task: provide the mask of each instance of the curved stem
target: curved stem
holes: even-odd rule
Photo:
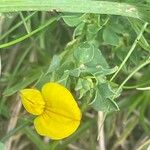
[[[111,81],[114,79],[122,68],[124,66],[131,54],[134,50],[138,42],[142,36],[142,35],[148,24],[149,23],[145,23],[142,28],[139,34],[135,40],[133,44],[125,58],[121,64],[116,72],[112,77],[110,80]]]
[[[130,74],[129,75],[122,83],[117,90],[116,94],[117,93],[122,89],[122,88],[127,81],[137,72],[142,68],[147,65],[150,64],[150,56],[147,60],[140,65]]]

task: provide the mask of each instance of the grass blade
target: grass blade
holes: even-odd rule
[[[0,6],[0,12],[7,12],[26,11],[36,11],[34,10],[43,11],[47,11],[56,10],[62,12],[84,13],[91,13],[104,14],[119,15],[124,16],[137,18],[141,19],[145,19],[149,21],[150,18],[148,14],[150,9],[149,7],[144,5],[136,6],[134,4],[120,3],[116,2],[98,1],[93,1],[89,0],[87,3],[87,0],[73,0],[69,1],[63,0],[37,0],[39,1],[31,0],[19,0],[21,1],[15,0],[2,0]]]

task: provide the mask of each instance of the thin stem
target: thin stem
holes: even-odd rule
[[[26,34],[26,35],[21,37],[17,39],[4,44],[2,44],[1,43],[0,48],[5,48],[11,46],[20,42],[28,38],[41,31],[45,28],[51,24],[55,21],[60,19],[60,16],[57,16],[50,19],[50,20],[43,25],[33,31],[28,34]]]
[[[1,34],[0,40],[4,39],[4,38],[14,31],[16,29],[23,24],[23,21],[21,21],[14,26],[10,28],[7,32],[2,35]],[[35,13],[36,15],[36,11],[32,13],[23,20],[26,21],[32,17],[32,15],[33,17]]]
[[[137,88],[137,90],[141,90],[145,91],[146,90],[150,90],[150,87],[145,87],[141,88]]]
[[[114,79],[122,68],[124,66],[131,54],[134,50],[138,42],[142,36],[142,35],[148,24],[147,21],[143,26],[139,34],[135,40],[133,44],[125,58],[121,64],[116,72],[112,77],[110,80],[111,81]]]
[[[24,17],[21,11],[19,14],[22,20],[26,30],[28,34],[30,33],[30,29],[29,29]]]
[[[129,75],[122,83],[119,87],[116,93],[118,93],[126,83],[132,76],[142,68],[147,65],[150,64],[150,56],[146,61],[139,66],[130,74]]]
[[[123,86],[123,89],[131,89],[140,88],[144,86],[146,86],[150,84],[150,80],[148,81],[146,81],[140,84],[134,85],[127,86],[129,85],[126,86]]]

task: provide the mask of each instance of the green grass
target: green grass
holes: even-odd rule
[[[89,1],[88,4],[86,0],[78,1],[80,0],[74,0],[70,1],[62,0],[63,1],[57,0],[54,1],[50,0],[40,0],[36,2],[37,1],[31,0],[23,0],[19,1],[15,0],[8,0],[6,1],[2,1],[1,4],[0,8],[0,12],[8,12],[12,11],[12,12],[28,10],[29,11],[37,10],[44,11],[55,10],[64,12],[87,13],[91,13],[110,14],[119,15],[137,18],[140,18],[140,14],[138,11],[138,7],[135,6],[131,4],[121,3],[114,2],[100,1]],[[147,6],[146,5],[144,6],[143,4],[143,8]]]
[[[104,145],[107,150],[146,150],[150,144],[150,80],[149,76],[150,72],[150,17],[149,19],[150,4],[149,0],[139,1],[141,0],[117,0],[101,1],[55,0],[41,1],[43,0],[34,1],[22,0],[18,1],[14,0],[1,0],[0,5],[0,70],[1,74],[0,83],[0,150],[3,150],[4,145],[11,150],[61,150],[74,149],[95,150]],[[28,87],[35,87],[40,89],[45,82],[54,81],[62,84],[69,88],[72,93],[79,104],[83,114],[81,125],[77,131],[69,137],[63,140],[55,141],[39,136],[33,128],[33,116],[29,115],[20,104],[20,99],[18,96],[18,90]],[[103,135],[106,139],[101,143],[97,140],[98,134],[101,139]],[[98,112],[102,111],[103,118],[98,118]],[[104,131],[104,134],[100,133],[98,126]],[[104,129],[101,127],[103,123]]]

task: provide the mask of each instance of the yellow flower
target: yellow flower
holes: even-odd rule
[[[52,139],[58,140],[66,137],[72,134],[78,127],[80,123],[81,117],[81,112],[77,104],[72,95],[66,88],[61,85],[56,83],[50,82],[51,83],[46,83],[42,88],[41,93],[39,90],[35,89],[24,89],[20,91],[20,95],[22,100],[23,105],[28,112],[34,115],[39,115],[35,118],[34,123],[34,125],[36,130],[39,134],[43,136],[47,136]]]

